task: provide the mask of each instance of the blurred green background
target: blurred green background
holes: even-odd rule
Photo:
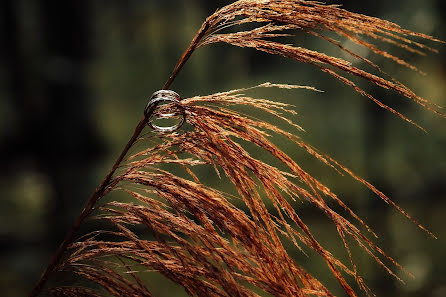
[[[38,1],[24,0],[3,0],[0,4],[0,142],[2,168],[0,172],[0,289],[2,296],[26,296],[88,197],[108,170],[130,136],[150,95],[163,86],[176,62],[206,17],[228,1],[187,0],[95,0]],[[400,214],[348,177],[342,177],[290,147],[284,148],[312,174],[321,179],[371,225],[379,235],[378,244],[416,276],[413,280],[402,275],[407,284],[398,283],[364,253],[355,250],[355,257],[366,281],[378,296],[446,296],[446,121],[391,92],[386,92],[363,82],[361,86],[427,129],[425,133],[385,111],[332,78],[312,67],[254,51],[221,45],[213,45],[196,51],[173,85],[173,89],[185,97],[250,86],[268,81],[313,86],[326,92],[316,93],[304,90],[285,91],[259,90],[256,95],[295,104],[298,115],[294,120],[308,131],[302,136],[307,142],[349,167],[379,188],[440,238],[434,240],[418,229]],[[446,3],[440,0],[348,1],[330,1],[347,9],[393,21],[407,28],[446,40]],[[345,46],[356,50],[374,60],[397,79],[411,87],[419,95],[446,107],[446,46],[429,43],[440,50],[440,54],[416,56],[386,45],[382,47],[399,55],[429,74],[422,76],[342,40]],[[331,247],[336,256],[343,249],[329,222],[307,205],[302,205],[301,213],[321,243]],[[298,256],[304,266],[336,292],[343,295],[322,262]],[[294,44],[346,58],[338,49],[320,40],[298,33]],[[183,290],[157,279],[153,286],[159,296],[184,296]],[[210,175],[206,183],[211,183],[214,176]]]

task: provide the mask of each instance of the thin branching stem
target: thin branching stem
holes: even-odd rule
[[[168,89],[169,88],[179,72],[190,57],[195,49],[197,48],[201,40],[206,34],[210,26],[208,20],[206,20],[198,32],[193,39],[190,45],[187,50],[183,53],[182,57],[180,58],[173,71],[167,82],[165,83],[164,88],[164,89]]]
[[[109,184],[114,173],[121,163],[128,151],[138,138],[147,122],[146,118],[144,116],[139,122],[132,136],[119,156],[112,168],[88,200],[84,208],[69,231],[66,235],[65,238],[52,258],[49,264],[36,285],[33,289],[30,295],[32,297],[37,296],[40,292],[63,255],[70,243],[72,243],[73,238],[79,229],[85,218],[88,217],[97,201],[102,197]]]
[[[117,169],[121,164],[129,150],[138,139],[147,123],[147,118],[143,117],[137,125],[132,136],[117,159],[109,172],[102,181],[88,200],[84,208],[67,234],[54,255],[53,256],[49,264],[32,290],[29,296],[34,297],[40,293],[52,273],[64,254],[68,247],[72,242],[74,237],[84,220],[89,216],[98,200],[104,196],[112,178]],[[190,45],[178,61],[171,75],[162,89],[168,89],[180,71],[197,47],[200,41],[205,35],[209,27],[209,23],[205,21],[200,29],[193,39]]]

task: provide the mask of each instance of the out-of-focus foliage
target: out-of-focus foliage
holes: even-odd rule
[[[206,16],[228,1],[185,0],[153,1],[148,0],[118,1],[65,1],[64,6],[58,7],[42,1],[5,1],[1,17],[1,63],[6,66],[0,69],[0,137],[4,168],[0,174],[2,205],[0,209],[1,290],[5,296],[23,296],[28,292],[82,205],[124,145],[141,115],[146,101],[154,91],[162,87],[177,60]],[[399,96],[361,85],[386,103],[397,108],[428,130],[426,134],[362,98],[349,88],[311,67],[253,51],[218,45],[198,49],[171,88],[186,97],[254,85],[267,81],[314,86],[325,93],[264,90],[256,96],[276,98],[296,106],[296,122],[307,130],[305,137],[307,141],[354,170],[383,191],[437,235],[439,239],[433,240],[420,231],[400,214],[372,195],[362,186],[319,166],[299,153],[283,147],[294,158],[302,158],[306,169],[332,188],[375,229],[380,237],[379,244],[413,273],[417,279],[406,279],[406,286],[396,282],[364,254],[359,251],[352,251],[366,280],[379,296],[427,296],[438,297],[446,295],[445,263],[446,233],[443,225],[446,208],[446,126],[444,120],[409,103]],[[446,40],[445,26],[446,9],[441,0],[414,1],[339,1],[328,1],[341,4],[349,10],[390,20],[410,29]],[[441,54],[424,57],[401,52],[405,59],[428,74],[423,76],[385,60],[380,60],[383,70],[409,86],[419,95],[446,107],[446,47],[437,46]],[[342,245],[329,227],[329,221],[308,207],[306,220],[323,244],[335,250],[339,245],[339,257],[344,257]],[[185,291],[166,280],[154,276],[152,289],[156,296],[183,296]],[[323,49],[348,60],[337,48],[315,38],[299,34],[294,41],[311,49]],[[322,263],[309,262],[307,258],[296,255],[307,269],[322,279],[329,274]],[[214,175],[202,171],[198,176],[207,184],[214,185],[220,181],[205,179]],[[336,279],[327,277],[326,283],[336,292]],[[345,47],[362,51],[349,42],[344,42]],[[81,25],[66,24],[71,20],[77,20]]]

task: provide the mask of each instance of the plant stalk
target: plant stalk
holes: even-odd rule
[[[63,240],[56,252],[51,259],[49,264],[42,274],[39,280],[32,290],[29,296],[32,297],[36,297],[40,293],[47,282],[51,274],[60,261],[63,255],[72,241],[86,217],[88,217],[93,210],[96,203],[104,194],[111,181],[113,176],[130,149],[139,137],[147,123],[147,118],[143,117],[137,125],[130,139],[117,159],[108,174],[104,178],[87,202],[84,208]],[[171,75],[162,89],[168,89],[176,78],[178,74],[199,44],[201,40],[205,35],[209,28],[209,23],[207,19],[195,36],[187,49],[183,54],[177,63]]]
[[[198,32],[193,39],[187,50],[184,52],[182,56],[177,63],[171,75],[168,80],[164,85],[164,89],[168,89],[176,77],[179,72],[190,57],[199,44],[199,43],[208,31],[210,26],[208,19],[202,24],[202,26]]]

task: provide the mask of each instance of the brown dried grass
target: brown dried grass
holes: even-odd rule
[[[417,68],[402,59],[387,52],[370,42],[363,40],[361,36],[368,37],[381,42],[388,43],[402,48],[410,52],[423,55],[425,51],[437,52],[437,50],[410,39],[414,37],[432,41],[443,42],[430,36],[404,29],[394,23],[380,19],[350,12],[340,8],[336,5],[328,5],[313,1],[278,0],[274,1],[267,0],[259,1],[241,0],[219,10],[206,20],[211,24],[206,37],[199,44],[204,45],[221,42],[241,47],[251,48],[271,54],[280,55],[297,61],[314,65],[323,71],[352,87],[356,91],[372,100],[381,107],[397,115],[403,119],[423,130],[423,128],[394,109],[385,104],[357,86],[352,80],[347,78],[344,74],[350,74],[366,80],[380,87],[394,91],[417,103],[427,109],[444,117],[446,116],[438,110],[440,107],[417,95],[404,85],[386,74],[374,63],[346,49],[337,41],[316,31],[333,32],[371,50],[376,54],[389,59],[399,64],[421,73]],[[300,30],[328,41],[350,55],[365,62],[376,69],[380,74],[390,78],[384,78],[355,67],[348,61],[319,52],[296,46],[275,42],[268,39],[288,35],[283,32],[293,29]],[[223,34],[215,33],[222,29],[252,22],[262,24],[253,30]]]
[[[349,296],[358,296],[351,285],[352,281],[367,295],[372,294],[357,269],[350,251],[350,242],[354,242],[398,280],[394,268],[404,269],[369,239],[376,236],[368,225],[351,210],[337,195],[307,172],[272,142],[272,135],[278,134],[334,170],[345,173],[362,183],[387,203],[392,205],[425,231],[429,232],[376,188],[331,158],[305,143],[296,133],[302,129],[286,117],[294,112],[291,105],[265,99],[255,99],[244,94],[249,89],[242,89],[205,96],[198,96],[182,100],[190,130],[167,134],[150,134],[137,141],[150,146],[129,156],[120,166],[119,170],[107,183],[101,197],[113,191],[125,192],[134,202],[111,202],[100,206],[95,219],[109,222],[114,228],[92,233],[71,244],[65,259],[56,265],[56,271],[70,271],[99,285],[111,296],[153,296],[140,277],[145,270],[156,271],[183,287],[191,296],[259,296],[258,290],[276,296],[333,296],[328,289],[294,260],[284,246],[284,242],[291,242],[296,250],[312,249],[321,257]],[[310,1],[275,0],[253,1],[241,0],[220,9],[207,19],[201,30],[201,38],[194,39],[193,48],[219,42],[256,49],[314,65],[353,88],[379,105],[420,128],[420,126],[358,87],[345,74],[357,76],[383,88],[392,90],[441,115],[437,106],[414,94],[410,89],[391,78],[386,79],[353,66],[345,60],[307,49],[270,40],[296,30],[302,30],[335,44],[342,50],[374,67],[379,73],[386,76],[375,63],[347,50],[338,42],[324,35],[324,31],[334,32],[368,48],[375,53],[414,70],[418,69],[399,58],[379,49],[376,45],[362,40],[361,36],[392,44],[417,54],[436,50],[410,39],[414,37],[438,42],[432,37],[406,30],[390,22],[346,11],[336,6]],[[344,263],[333,256],[329,249],[320,244],[293,205],[300,200],[311,203],[332,221],[349,256],[349,263]],[[217,177],[223,174],[233,184],[239,195],[235,197],[202,184],[194,173],[196,166],[214,166]],[[235,106],[245,106],[266,112],[287,123],[294,133],[279,128],[274,124],[237,112]],[[244,146],[243,142],[248,142],[272,156],[284,166],[285,170],[268,164],[250,155]],[[100,293],[78,287],[59,287],[51,290],[55,296],[96,296]],[[219,33],[244,23],[252,23],[260,25],[252,30],[227,33]],[[185,169],[189,177],[181,177],[165,169],[164,164]],[[257,87],[274,87],[292,89],[309,87],[266,83]],[[344,210],[344,214],[337,213],[328,203],[332,200]],[[236,200],[250,210],[246,213],[233,204]],[[155,239],[145,239],[142,230],[149,231]],[[269,211],[264,201],[269,201],[275,210]]]

